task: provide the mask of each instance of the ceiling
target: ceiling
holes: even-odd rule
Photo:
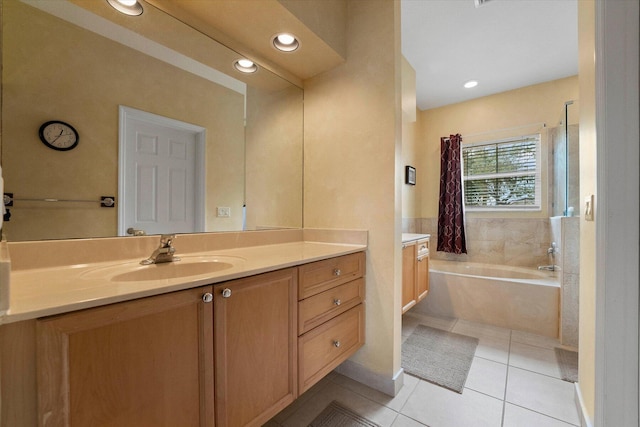
[[[473,0],[401,0],[402,38],[402,53],[416,71],[417,103],[419,109],[424,110],[578,74],[577,0],[492,0],[476,8]],[[463,89],[463,84],[472,78],[480,83],[473,89]]]
[[[424,110],[578,74],[577,0],[491,0],[476,8],[473,0],[401,0],[401,19],[402,53],[416,71],[417,107]],[[169,13],[265,67],[276,71],[295,84],[302,85],[302,81],[343,63],[345,59],[341,47],[327,44],[331,38],[344,38],[347,9],[345,0],[322,0],[322,7],[309,8],[312,13],[305,15],[302,0],[145,0],[151,4]],[[302,40],[301,48],[294,54],[284,54],[275,50],[270,43],[271,36],[282,31],[292,32]],[[478,87],[464,90],[463,83],[472,79],[478,80]],[[306,20],[312,28],[302,25],[301,20]]]

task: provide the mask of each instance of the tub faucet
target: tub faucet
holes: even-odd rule
[[[174,256],[175,249],[172,245],[172,241],[176,238],[175,234],[161,234],[160,244],[158,248],[156,248],[149,258],[141,261],[140,264],[144,265],[148,265],[162,263],[172,262],[181,260],[179,258]]]
[[[537,266],[538,270],[555,271],[557,270],[558,266],[554,265],[545,265],[543,266]]]

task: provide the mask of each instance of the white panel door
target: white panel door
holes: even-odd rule
[[[134,114],[120,115],[124,121],[121,125],[121,165],[121,216],[119,220],[119,230],[121,235],[129,228],[142,229],[148,234],[175,233],[186,233],[204,231],[200,218],[204,216],[201,211],[202,201],[198,201],[201,184],[204,180],[199,166],[197,149],[200,132],[192,129],[187,129],[171,120],[162,124],[155,120],[149,120],[142,111],[142,116]]]

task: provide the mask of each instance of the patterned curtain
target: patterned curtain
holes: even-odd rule
[[[465,233],[462,194],[461,147],[462,138],[460,134],[441,137],[441,166],[438,224],[438,230],[437,251],[441,251],[458,254],[467,253]]]

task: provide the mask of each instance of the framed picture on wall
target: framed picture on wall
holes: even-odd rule
[[[416,170],[414,167],[410,166],[406,166],[405,169],[405,183],[411,185],[415,185],[416,183]]]

